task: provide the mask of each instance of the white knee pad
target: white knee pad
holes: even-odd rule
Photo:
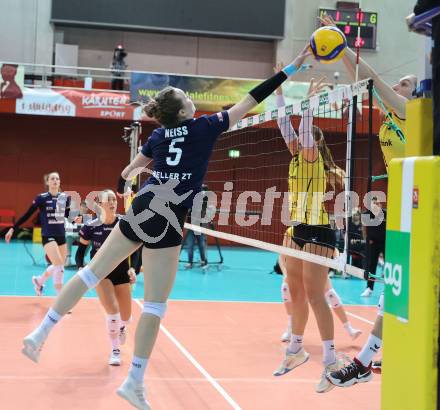
[[[165,315],[167,304],[165,303],[144,301],[143,313],[154,315],[162,319]]]
[[[86,285],[89,289],[91,289],[95,287],[99,284],[100,280],[93,272],[88,266],[86,266],[80,270],[77,274],[80,278]]]
[[[281,294],[283,302],[290,302],[292,301],[289,287],[287,282],[285,281],[283,281],[281,287]]]
[[[343,306],[341,298],[339,296],[333,288],[331,288],[325,293],[325,297],[327,302],[333,309]]]
[[[384,293],[382,293],[379,299],[378,306],[378,311],[377,313],[378,315],[383,317],[384,313]]]
[[[62,285],[63,283],[64,269],[63,265],[55,265],[53,266],[54,268],[52,272],[51,272],[53,275],[53,283],[56,285]]]
[[[113,336],[119,335],[121,322],[119,313],[113,315],[109,314],[107,316],[107,324],[108,330],[110,335]]]

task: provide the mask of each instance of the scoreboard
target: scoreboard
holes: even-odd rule
[[[359,11],[355,9],[349,9],[345,10],[341,9],[335,9],[319,8],[319,17],[322,17],[327,14],[332,17],[335,22],[337,27],[345,34],[349,47],[355,47],[360,46],[361,48],[375,50],[376,46],[377,20],[378,16],[376,12],[369,12]],[[360,19],[360,35],[359,44],[357,44],[357,37],[359,21]]]

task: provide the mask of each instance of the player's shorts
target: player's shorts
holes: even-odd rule
[[[130,278],[128,274],[129,266],[129,264],[128,259],[125,259],[108,275],[103,279],[109,279],[112,283],[114,286],[128,283],[130,282]],[[97,251],[96,249],[92,249],[91,253],[90,254],[91,259],[93,258]]]
[[[128,273],[129,266],[127,260],[125,260],[120,264],[108,275],[107,275],[105,279],[109,279],[112,283],[114,286],[124,284],[130,283],[130,279]]]
[[[182,236],[167,219],[167,218],[152,211],[155,214],[148,219],[136,225],[137,233],[125,218],[120,220],[119,225],[121,232],[129,239],[135,242],[142,242],[146,248],[157,249],[172,247],[181,245],[182,241]],[[182,233],[184,224],[188,212],[188,208],[163,201],[162,206],[168,210],[173,212],[178,222]],[[136,196],[131,204],[131,208],[135,216],[142,212],[150,208],[150,202],[154,199],[150,196],[146,194],[140,196]],[[157,202],[162,200],[154,198]]]
[[[60,246],[66,244],[66,240],[65,236],[42,236],[42,242],[43,246],[50,242],[56,242],[58,246]]]
[[[335,249],[336,245],[336,235],[334,230],[328,225],[314,225],[301,224],[293,226],[290,230],[291,236],[293,241],[302,249],[306,243],[309,243],[333,249]]]

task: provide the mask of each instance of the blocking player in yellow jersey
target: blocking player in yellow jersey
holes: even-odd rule
[[[359,58],[359,79],[371,78],[377,92],[385,107],[378,101],[385,118],[380,130],[379,135],[380,142],[385,164],[387,168],[390,161],[394,158],[404,157],[405,147],[405,140],[406,102],[414,98],[413,93],[417,86],[417,76],[410,74],[403,77],[396,83],[392,86],[386,83],[374,69],[361,58]],[[357,57],[355,52],[347,47],[346,52],[342,60],[349,74],[355,79],[355,70]],[[334,26],[335,24],[333,20],[329,15],[320,20],[325,25]]]
[[[330,151],[326,145],[321,128],[313,126],[313,110],[304,110],[297,137],[288,118],[280,119],[278,123],[282,135],[293,157],[289,169],[289,192],[291,196],[290,211],[292,224],[291,235],[285,239],[285,246],[322,256],[332,258],[335,253],[336,238],[334,230],[330,228],[328,213],[324,206],[324,200],[327,184],[343,187],[344,172],[335,165]],[[314,312],[323,344],[323,360],[324,370],[315,390],[319,393],[327,392],[333,387],[326,378],[326,373],[338,369],[334,344],[334,334],[333,317],[325,296],[328,279],[328,267],[295,258],[289,257],[286,260],[286,275],[291,296],[292,318],[292,334],[283,362],[274,373],[275,376],[281,376],[306,362],[309,357],[303,346],[303,336],[309,313],[309,303]],[[322,90],[322,80],[316,83],[311,79],[308,97]],[[284,105],[281,89],[277,91],[277,105]]]
[[[359,62],[359,69],[360,79],[372,78],[377,93],[381,101],[375,98],[386,117],[380,129],[379,136],[382,151],[386,168],[393,158],[403,157],[405,152],[405,139],[412,137],[405,135],[406,104],[408,100],[414,98],[413,93],[417,86],[417,77],[413,75],[407,75],[400,79],[397,84],[390,86],[360,57]],[[376,367],[372,362],[375,354],[379,351],[382,345],[383,301],[383,292],[379,300],[377,317],[370,335],[362,349],[356,356],[351,363],[338,371],[330,372],[327,376],[328,380],[333,384],[340,387],[347,387],[358,383],[369,382],[372,378],[372,371]],[[356,54],[347,47],[343,60],[348,72],[354,77],[356,62]],[[326,16],[321,20],[324,25],[334,25],[334,22],[330,16]],[[382,100],[385,106],[382,108]]]

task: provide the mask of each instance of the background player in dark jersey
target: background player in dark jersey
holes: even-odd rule
[[[42,229],[42,242],[46,256],[51,263],[43,274],[39,276],[33,276],[32,280],[37,295],[40,296],[43,290],[44,284],[49,277],[53,275],[53,284],[58,295],[63,285],[64,263],[67,252],[64,219],[68,214],[70,206],[70,197],[60,191],[60,177],[58,172],[51,172],[46,178],[47,192],[37,195],[32,204],[25,214],[19,218],[13,227],[9,229],[5,237],[6,242],[9,243],[15,230],[16,230],[33,215],[35,211],[39,210]]]
[[[134,283],[136,276],[134,269],[130,267],[128,259],[124,259],[106,278],[102,280],[96,288],[99,299],[107,314],[107,326],[111,343],[112,349],[108,363],[111,365],[119,366],[121,362],[120,355],[120,345],[125,343],[127,327],[131,317],[131,288],[130,283]],[[102,245],[118,222],[120,218],[116,213],[117,205],[117,199],[115,194],[112,190],[108,189],[99,193],[98,198],[99,217],[85,224],[80,231],[80,244],[76,256],[77,267],[80,268],[84,266],[84,258],[87,247],[91,241],[92,246],[91,253],[91,259]]]
[[[154,165],[152,175],[137,194],[130,208],[88,265],[81,270],[67,284],[39,326],[23,340],[23,353],[33,361],[38,361],[42,346],[54,326],[80,299],[87,290],[94,287],[128,256],[143,245],[142,255],[144,270],[144,308],[136,330],[134,355],[128,377],[116,392],[138,409],[151,409],[145,398],[143,378],[159,330],[160,322],[166,312],[166,303],[175,279],[182,239],[182,228],[189,208],[199,208],[203,195],[196,196],[200,191],[214,145],[219,135],[234,125],[249,111],[268,96],[290,76],[296,72],[310,53],[307,46],[290,65],[253,89],[238,103],[228,110],[209,116],[194,118],[195,106],[187,94],[178,88],[167,87],[145,106],[145,112],[160,123],[161,127],[154,130],[141,151],[123,171],[118,186],[118,192],[123,193],[128,181],[143,170],[153,161]]]

